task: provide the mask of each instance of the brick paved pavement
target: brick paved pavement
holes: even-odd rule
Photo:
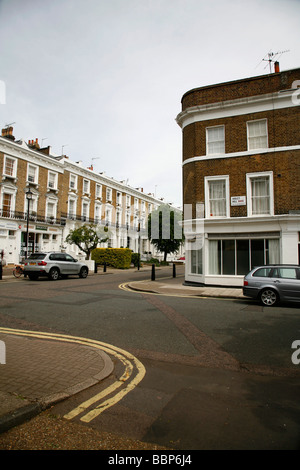
[[[109,356],[100,349],[89,346],[50,339],[41,339],[34,337],[20,336],[0,332],[0,339],[5,345],[5,360],[0,365],[0,432],[1,432],[16,424],[16,416],[18,421],[22,420],[22,414],[26,417],[29,412],[34,414],[51,404],[72,395],[97,383],[111,373],[113,369],[113,364]]]

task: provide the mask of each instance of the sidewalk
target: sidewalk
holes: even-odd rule
[[[128,282],[127,287],[132,290],[141,292],[176,296],[199,297],[212,297],[238,299],[245,299],[241,287],[232,288],[234,287],[194,286],[184,285],[184,276],[181,275],[174,278],[172,277],[167,277],[163,279],[140,281]]]
[[[24,336],[17,335],[19,330],[12,330],[0,328],[0,337],[2,351],[0,365],[0,433],[5,431],[35,416],[48,407],[100,382],[113,371],[113,363],[109,356],[101,350],[86,345],[63,341],[51,336],[39,338],[39,332],[31,332],[33,336],[23,330]],[[3,348],[5,344],[5,357],[3,357]]]

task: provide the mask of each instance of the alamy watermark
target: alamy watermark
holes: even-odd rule
[[[294,105],[300,105],[300,80],[295,80],[292,85],[292,89],[296,89],[295,90],[292,94],[292,101]]]
[[[6,104],[6,86],[4,81],[0,80],[0,104]]]
[[[295,365],[299,365],[300,363],[300,340],[296,340],[294,341],[293,342],[291,348],[296,350],[292,353],[291,359],[293,364]]]
[[[4,342],[5,341],[0,341],[0,364],[6,364],[6,346]]]

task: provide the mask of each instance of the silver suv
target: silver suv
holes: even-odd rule
[[[35,280],[40,276],[47,276],[51,280],[57,280],[60,276],[77,275],[82,278],[86,278],[88,275],[88,267],[86,264],[79,262],[71,256],[69,254],[57,252],[52,252],[44,253],[38,252],[30,255],[30,257],[24,261],[24,274],[28,276],[31,280]]]
[[[300,266],[296,265],[268,265],[266,266],[260,266],[251,270],[244,278],[243,294],[248,297],[259,299],[264,306],[272,306],[281,301],[300,302]]]

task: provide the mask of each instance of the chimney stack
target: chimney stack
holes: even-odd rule
[[[13,127],[10,126],[10,127],[3,128],[2,131],[2,137],[5,137],[12,140],[15,140],[15,137],[13,135]]]

